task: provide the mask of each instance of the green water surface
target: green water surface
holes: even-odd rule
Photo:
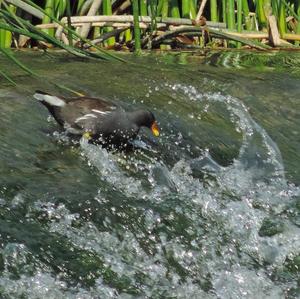
[[[128,54],[120,54],[128,63],[78,59],[59,53],[23,52],[15,56],[38,74],[31,77],[0,55],[0,67],[19,84],[15,87],[0,76],[0,144],[0,298],[300,298],[299,250],[300,246],[300,189],[300,54],[287,52],[263,54],[258,52],[228,52],[149,54],[138,57]],[[36,102],[32,96],[37,89],[58,95],[71,95],[53,83],[62,85],[87,95],[108,99],[128,109],[147,108],[154,112],[161,128],[161,137],[155,138],[146,130],[142,129],[138,142],[141,148],[129,153],[118,152],[112,153],[93,145],[78,143],[65,136],[43,106]]]

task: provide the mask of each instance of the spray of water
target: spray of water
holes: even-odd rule
[[[128,289],[132,289],[142,298],[162,298],[166,296],[177,298],[283,298],[290,289],[298,287],[296,281],[278,281],[274,278],[283,267],[286,260],[299,254],[300,242],[300,228],[281,216],[294,197],[300,195],[300,189],[286,181],[283,162],[279,149],[264,129],[251,116],[247,108],[239,99],[218,93],[201,92],[194,87],[180,84],[166,84],[160,88],[171,90],[176,100],[199,104],[202,113],[209,111],[211,103],[224,106],[229,112],[232,124],[242,135],[242,145],[236,158],[231,165],[225,167],[218,164],[206,149],[198,158],[182,158],[171,166],[163,160],[141,150],[139,154],[112,153],[81,139],[80,148],[82,155],[111,192],[116,191],[124,195],[128,202],[110,208],[110,212],[122,222],[117,226],[106,216],[101,225],[88,220],[74,227],[73,223],[81,217],[61,204],[55,207],[38,201],[31,212],[42,211],[56,221],[50,221],[48,230],[64,237],[75,247],[94,254],[102,260],[104,267],[115,273],[115,280],[126,281],[127,289],[120,290],[106,282],[101,275],[95,278],[95,284],[87,290],[79,286],[66,288],[64,281],[55,276],[37,260],[29,260],[26,247],[20,250],[20,244],[9,244],[13,247],[1,250],[5,265],[4,274],[0,281],[0,287],[9,286],[8,294],[22,293],[31,298],[108,298],[133,298]],[[282,226],[279,232],[266,236],[261,234],[262,224],[269,218],[278,218]],[[12,263],[22,270],[23,263],[33,268],[31,277],[25,269],[18,280],[12,280],[9,275]],[[100,188],[92,201],[100,205],[107,203],[109,194]],[[195,170],[206,175],[201,177],[195,176]],[[127,204],[133,216],[125,209],[120,208]],[[125,221],[129,216],[130,224]]]

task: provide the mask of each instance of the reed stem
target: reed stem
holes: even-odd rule
[[[190,18],[194,20],[195,20],[197,13],[196,9],[195,2],[194,0],[190,0]]]
[[[43,24],[47,24],[51,22],[52,21],[50,16],[54,16],[54,0],[46,0],[46,2],[45,9],[44,9],[46,13],[43,18],[42,22]],[[44,33],[45,32],[49,35],[53,37],[54,37],[54,29],[50,28],[51,29],[43,29]]]
[[[190,1],[188,0],[183,0],[182,3],[182,17],[185,18],[190,18]]]
[[[264,10],[264,0],[256,0],[256,13],[261,30],[262,29],[267,27],[267,21]]]
[[[246,29],[247,30],[251,30],[252,28],[251,20],[250,16],[250,12],[248,2],[247,0],[242,0],[242,8],[244,20],[245,25]]]
[[[285,3],[284,5],[283,1],[280,1],[279,7],[278,24],[278,26],[279,32],[282,38],[285,33],[286,33],[286,27],[285,10]]]
[[[164,18],[168,17],[169,7],[169,0],[165,0],[161,1],[163,2],[161,14],[162,17]],[[162,45],[164,44],[160,45],[160,49],[163,50],[169,50],[170,48],[170,46],[168,45]],[[189,0],[185,0],[187,1]]]
[[[12,43],[12,32],[9,30],[2,30],[1,33],[1,47],[6,48],[10,48]],[[14,5],[9,5],[4,2],[3,4],[7,12],[7,14],[11,16],[18,25],[24,28],[22,24],[19,22],[18,21],[16,14],[15,16],[16,8]],[[4,19],[3,21],[6,23],[6,22]]]
[[[242,0],[237,0],[237,32],[242,32],[242,21],[243,17],[242,12],[242,2],[243,4]],[[240,48],[241,47],[241,43],[238,42],[237,44],[237,48]]]
[[[235,29],[235,5],[234,0],[226,0],[227,2],[226,11],[227,9],[227,28],[230,29]],[[229,42],[229,46],[233,47],[237,45],[236,44],[235,42]]]
[[[159,0],[157,6],[156,13],[157,11],[157,16],[161,16],[163,4],[164,2],[164,0]]]
[[[227,17],[226,4],[226,0],[222,0],[222,21],[225,23],[227,23]],[[244,0],[246,1],[248,0]]]
[[[4,29],[0,29],[0,48],[4,48],[5,46],[5,30]]]
[[[180,18],[180,12],[178,4],[178,0],[171,0],[170,3],[171,8],[170,6],[171,17],[178,18]]]
[[[156,30],[157,26],[157,22],[156,17],[158,16],[157,11],[157,0],[150,0],[150,8],[151,20],[151,24],[150,31],[151,29],[151,33],[152,35],[155,30]]]
[[[106,15],[112,15],[112,9],[111,0],[103,0],[103,14]],[[109,46],[113,46],[115,43],[115,39],[114,37],[107,39],[107,43]],[[112,30],[114,28],[110,27],[106,27],[105,32],[108,32]]]
[[[296,4],[295,5],[295,10],[297,15],[300,16],[300,0],[297,0]],[[298,21],[296,29],[296,34],[300,34],[300,22]],[[295,45],[300,46],[298,45],[300,44],[298,40],[296,43],[295,41]]]
[[[234,0],[226,0],[227,4],[226,6],[227,16],[227,25],[228,29],[234,29],[235,27],[235,5]]]
[[[161,14],[163,18],[168,17],[169,4],[169,0],[163,0],[163,2]]]
[[[70,5],[70,1],[64,0],[55,0],[54,9],[55,14],[56,18],[59,18],[63,16],[66,10],[67,5],[71,6]]]
[[[217,3],[217,0],[210,0],[210,13],[211,21],[215,21],[214,22],[218,21]]]
[[[71,10],[70,3],[68,0],[66,4],[66,9],[68,24],[68,28],[71,29],[72,29],[71,22]],[[68,39],[70,47],[71,46],[73,46],[73,42],[72,33],[70,29],[67,34],[68,34]]]
[[[147,0],[140,0],[140,15],[142,16],[146,16],[148,15],[147,6]]]
[[[85,2],[85,0],[78,0],[77,3],[76,14],[79,15],[80,15],[81,10],[83,5]]]
[[[141,51],[141,39],[139,23],[139,5],[138,0],[132,0],[132,6],[134,21],[134,33],[135,49],[135,53],[139,54]]]
[[[277,18],[278,18],[279,8],[279,4],[278,0],[271,0],[272,12],[273,15]]]

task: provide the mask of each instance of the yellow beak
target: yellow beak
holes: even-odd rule
[[[151,125],[151,130],[154,136],[158,137],[160,134],[158,126],[156,122],[157,121],[153,122],[152,127]]]

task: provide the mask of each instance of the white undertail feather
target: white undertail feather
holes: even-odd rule
[[[42,101],[46,102],[50,105],[52,106],[63,107],[66,105],[65,101],[62,100],[62,99],[55,96],[45,94],[35,93],[34,96],[34,98],[40,101]]]

